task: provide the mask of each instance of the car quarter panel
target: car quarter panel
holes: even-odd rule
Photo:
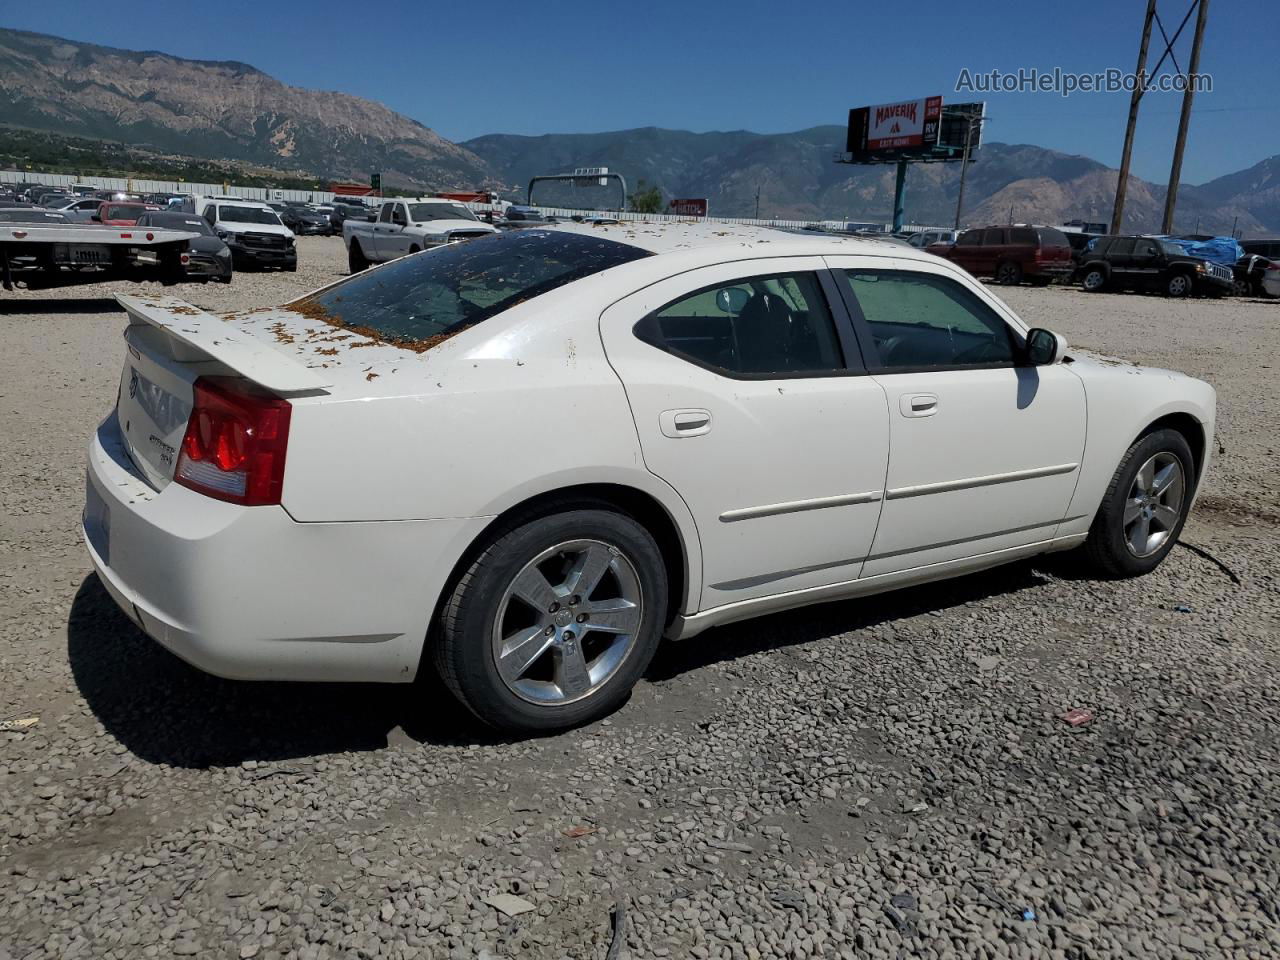
[[[658,502],[674,522],[686,552],[686,585],[695,598],[700,587],[701,563],[696,528],[680,496],[645,468],[622,384],[605,359],[596,324],[602,301],[615,288],[596,278],[588,278],[478,325],[420,355],[386,348],[366,352],[385,356],[351,384],[349,376],[328,393],[294,399],[283,500],[288,513],[298,521],[395,521],[466,517],[493,517],[533,497],[578,485],[611,484],[638,489]]]

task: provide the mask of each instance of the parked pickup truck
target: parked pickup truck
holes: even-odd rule
[[[378,263],[446,244],[496,233],[495,228],[477,220],[468,208],[460,202],[441,198],[392,199],[382,203],[373,222],[347,218],[342,225],[344,242],[348,250],[349,269],[353,273],[362,271],[372,263]]]

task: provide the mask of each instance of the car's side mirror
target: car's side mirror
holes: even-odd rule
[[[1051,365],[1062,361],[1065,357],[1068,347],[1065,338],[1044,328],[1034,328],[1027,333],[1025,352],[1026,364],[1033,366]]]

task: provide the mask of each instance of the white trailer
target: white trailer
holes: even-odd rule
[[[185,269],[189,261],[188,244],[199,234],[178,230],[65,223],[50,225],[20,222],[2,222],[0,226],[0,286],[9,291],[20,285],[28,289],[39,289],[113,280],[152,281],[173,284],[186,280]]]

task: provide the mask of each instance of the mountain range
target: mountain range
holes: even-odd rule
[[[845,128],[832,125],[777,135],[737,131],[696,133],[652,127],[603,133],[530,136],[491,134],[457,144],[379,103],[347,94],[293,88],[244,63],[189,60],[161,53],[123,50],[0,28],[0,125],[121,143],[157,151],[333,178],[365,179],[376,170],[387,185],[416,189],[498,189],[511,198],[522,197],[530,176],[602,165],[624,174],[633,188],[642,180],[666,197],[707,197],[713,214],[739,216],[765,217],[881,221],[891,219],[894,168],[834,163],[844,143]],[[1100,162],[1031,145],[987,143],[968,169],[963,220],[970,223],[1017,221],[1055,223],[1074,218],[1109,221],[1117,173]],[[1280,156],[1276,156],[1245,170],[1179,190],[1177,229],[1182,232],[1259,234],[1280,231]],[[959,164],[913,164],[906,188],[909,221],[944,225],[954,220]],[[1148,231],[1160,226],[1165,188],[1130,178],[1125,229]],[[573,196],[540,187],[535,200],[563,203]]]

